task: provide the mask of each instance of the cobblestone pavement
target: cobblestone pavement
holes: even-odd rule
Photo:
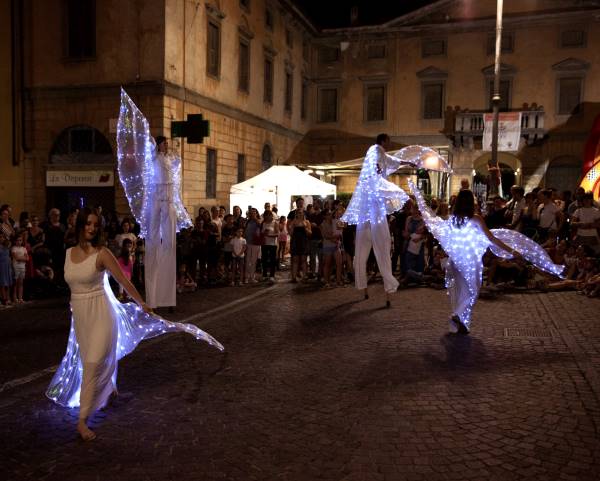
[[[391,309],[385,309],[381,285],[373,285],[371,299],[364,301],[351,287],[317,291],[310,285],[280,284],[240,303],[199,318],[199,324],[228,348],[224,355],[180,333],[146,342],[120,364],[119,387],[127,396],[93,418],[98,439],[87,444],[78,440],[74,431],[77,412],[55,406],[42,396],[50,375],[0,394],[0,471],[3,479],[70,480],[365,480],[596,480],[600,478],[600,440],[597,427],[600,422],[600,302],[569,293],[513,294],[476,304],[472,336],[447,335],[448,302],[444,291],[426,289],[402,290],[394,296]],[[210,294],[200,292],[197,303]]]

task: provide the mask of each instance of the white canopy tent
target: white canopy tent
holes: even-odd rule
[[[313,177],[294,166],[271,166],[265,171],[243,182],[233,185],[230,189],[230,208],[238,204],[244,213],[249,205],[257,208],[262,213],[263,204],[267,202],[278,206],[278,215],[286,217],[291,208],[292,196],[315,195],[323,196],[336,195],[336,186],[322,181]]]

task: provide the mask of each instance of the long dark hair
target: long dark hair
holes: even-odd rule
[[[133,242],[129,239],[123,239],[119,257],[124,260],[124,266],[128,266],[130,261],[131,255],[131,250],[133,246]]]
[[[87,221],[89,215],[95,215],[98,219],[98,228],[95,237],[91,241],[92,247],[101,247],[104,243],[104,237],[102,229],[102,225],[100,221],[100,217],[95,209],[92,209],[88,207],[84,207],[84,208],[80,210],[76,219],[75,226],[75,237],[78,243],[80,243]]]
[[[460,228],[464,223],[475,215],[475,203],[474,196],[471,190],[460,190],[456,198],[453,209],[453,223]]]

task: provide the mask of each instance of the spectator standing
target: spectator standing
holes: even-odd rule
[[[231,240],[232,250],[232,277],[235,283],[235,285],[239,285],[241,279],[243,274],[243,267],[247,244],[244,237],[244,233],[243,229],[239,228],[236,233],[236,236]]]
[[[0,301],[3,307],[11,307],[12,303],[9,296],[9,290],[12,283],[12,276],[10,256],[10,244],[9,240],[2,230],[0,233]]]
[[[521,186],[513,185],[511,188],[511,200],[506,204],[505,217],[506,227],[515,230],[519,225],[523,211],[525,207],[524,190]]]
[[[293,221],[296,217],[296,212],[299,210],[304,210],[304,201],[303,197],[297,197],[296,200],[296,208],[292,210],[289,212],[287,217],[288,221]]]
[[[290,225],[291,238],[290,245],[290,249],[292,258],[291,267],[291,282],[295,283],[299,274],[302,273],[306,276],[306,260],[309,249],[309,237],[311,234],[311,224],[305,217],[303,209],[298,208],[294,211],[296,215]]]
[[[127,280],[131,281],[132,277],[134,257],[132,252],[133,248],[133,242],[128,238],[123,240],[118,258],[117,260],[120,267]],[[119,282],[119,297],[122,301],[126,300],[126,295],[125,295],[123,286]]]
[[[0,232],[2,232],[7,239],[11,239],[15,234],[15,230],[12,222],[10,218],[10,212],[8,207],[4,207],[0,212]]]
[[[539,221],[538,230],[538,243],[544,243],[551,237],[556,237],[560,229],[561,229],[564,217],[560,209],[552,200],[553,192],[547,189],[539,192],[538,197],[540,204],[538,207],[538,217]]]
[[[234,216],[228,213],[224,218],[224,224],[221,230],[224,271],[226,280],[232,285],[234,281],[232,274],[232,264],[233,260],[232,253],[232,245],[231,240],[235,237],[237,229],[234,223]]]
[[[49,212],[49,219],[45,231],[45,246],[49,249],[52,261],[52,266],[54,273],[54,280],[61,285],[63,284],[65,253],[65,249],[64,240],[66,228],[60,221],[60,209],[52,208]]]
[[[323,275],[324,287],[329,287],[332,265],[335,261],[336,275],[337,286],[342,287],[344,285],[342,276],[343,272],[342,261],[342,253],[340,248],[341,242],[341,230],[339,230],[337,225],[338,219],[334,219],[332,211],[326,210],[323,215],[323,219],[320,228],[323,238]]]
[[[13,298],[16,303],[23,303],[24,280],[26,276],[26,270],[29,257],[26,247],[23,244],[23,236],[17,235],[14,240],[14,244],[11,249],[12,267],[13,267],[14,279]]]
[[[271,210],[266,210],[263,215],[263,221],[261,227],[261,233],[264,240],[261,246],[261,255],[263,280],[275,281],[275,272],[277,261],[277,246],[279,231],[279,223],[275,220]]]
[[[31,217],[31,226],[28,230],[28,242],[31,247],[32,252],[41,247],[45,244],[45,236],[44,231],[39,225],[39,218],[36,214]]]
[[[64,243],[66,248],[74,247],[78,242],[76,238],[75,231],[75,223],[77,215],[77,212],[71,212],[67,218],[67,224],[64,239]]]
[[[128,238],[131,242],[134,249],[137,242],[137,237],[132,231],[132,226],[130,221],[128,218],[124,218],[121,224],[121,232],[115,236],[115,240],[116,244],[119,249],[121,248],[124,240]]]
[[[592,248],[598,255],[600,244],[598,234],[598,228],[600,228],[600,212],[597,208],[593,207],[593,194],[587,191],[582,198],[582,207],[578,208],[573,214],[573,219],[571,226],[577,229],[576,235],[573,241],[578,245],[586,245]]]
[[[249,282],[254,283],[258,281],[255,279],[256,266],[261,250],[261,229],[258,211],[254,208],[250,208],[248,222],[247,220],[245,231],[246,246],[245,259],[245,283]]]
[[[318,281],[323,276],[323,236],[320,227],[324,219],[322,212],[320,208],[320,203],[314,203],[311,209],[307,209],[306,216],[311,225],[311,233],[309,241],[309,277],[316,277]]]
[[[283,264],[284,262],[288,239],[287,220],[285,216],[281,216],[279,219],[278,249],[277,256],[279,264]]]

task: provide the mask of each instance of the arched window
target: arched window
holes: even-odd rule
[[[262,170],[264,171],[268,169],[272,166],[272,150],[270,145],[269,144],[265,144],[262,151]]]
[[[70,127],[62,131],[55,141],[50,154],[50,163],[55,164],[101,164],[114,163],[114,158],[112,149],[110,144],[104,135],[98,130],[92,127],[83,125],[79,125]]]

